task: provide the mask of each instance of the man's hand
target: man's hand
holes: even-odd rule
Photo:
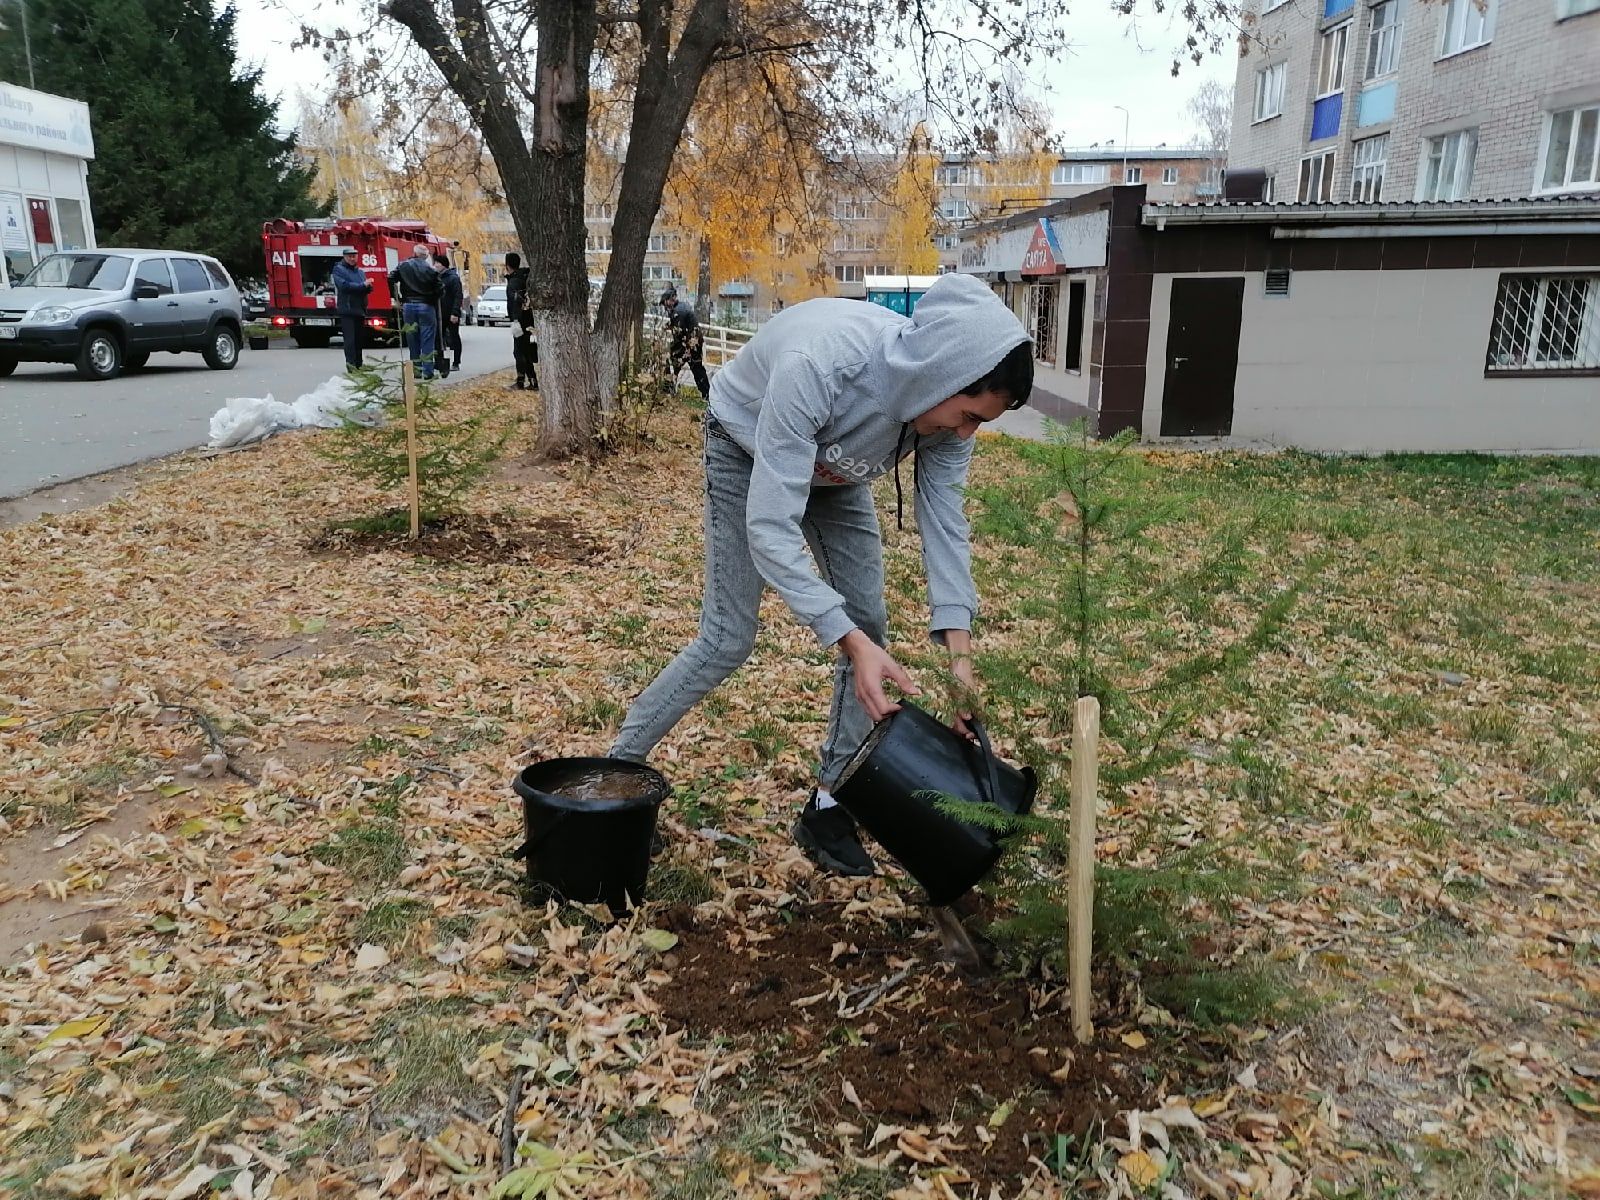
[[[849,658],[853,667],[855,694],[865,710],[875,723],[898,711],[901,706],[889,699],[884,690],[884,681],[893,681],[906,696],[920,695],[921,691],[907,671],[885,650],[857,628],[838,642],[839,650]]]
[[[971,634],[965,630],[947,630],[943,632],[946,646],[951,655],[951,672],[957,683],[953,690],[957,713],[952,725],[953,729],[972,740],[977,740],[969,724],[974,715],[972,708],[978,691],[971,653]]]

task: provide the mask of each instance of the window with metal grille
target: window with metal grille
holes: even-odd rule
[[[1028,286],[1028,331],[1034,342],[1036,357],[1041,361],[1054,365],[1056,358],[1056,315],[1059,286],[1054,283],[1041,283]]]
[[[1376,203],[1381,201],[1386,163],[1389,135],[1385,134],[1354,142],[1353,169],[1351,189],[1351,201],[1361,203]]]
[[[1401,24],[1399,18],[1400,0],[1382,0],[1372,6],[1372,20],[1369,34],[1366,79],[1371,80],[1398,71],[1401,31]]]
[[[1417,199],[1421,201],[1446,201],[1464,199],[1469,195],[1475,162],[1478,130],[1466,129],[1428,139],[1424,144],[1423,162],[1419,171]]]
[[[1600,371],[1600,275],[1536,275],[1508,274],[1501,277],[1493,317],[1486,362],[1486,374],[1505,373]]]

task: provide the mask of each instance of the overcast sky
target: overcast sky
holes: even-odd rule
[[[1230,50],[1197,66],[1187,62],[1177,79],[1171,76],[1171,47],[1179,41],[1180,26],[1147,17],[1135,31],[1128,18],[1112,12],[1103,0],[1081,0],[1070,19],[1074,50],[1065,58],[1042,69],[1037,77],[1056,118],[1056,129],[1066,145],[1083,146],[1122,139],[1124,115],[1113,106],[1126,106],[1131,146],[1179,145],[1196,132],[1185,110],[1187,100],[1204,79],[1216,78],[1232,89],[1235,60]],[[318,54],[289,49],[294,33],[303,21],[330,24],[341,7],[349,11],[349,0],[240,0],[238,29],[241,58],[264,67],[266,91],[283,101],[282,117],[287,126],[295,124],[294,96],[301,88],[316,94],[325,91]]]

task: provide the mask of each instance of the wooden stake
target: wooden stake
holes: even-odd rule
[[[410,539],[415,541],[420,535],[420,494],[418,472],[418,451],[417,446],[415,381],[411,361],[403,360],[401,375],[406,417],[406,437],[408,468],[409,523]]]
[[[1069,929],[1068,962],[1073,1029],[1077,1041],[1086,1042],[1093,1039],[1091,1007],[1091,966],[1098,774],[1099,700],[1093,696],[1077,699],[1072,734],[1068,925]]]

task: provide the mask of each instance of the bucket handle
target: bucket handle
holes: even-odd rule
[[[529,858],[534,850],[549,837],[554,830],[571,815],[569,811],[560,811],[555,816],[538,836],[528,836],[510,856],[514,861]]]
[[[975,716],[967,719],[968,728],[974,733],[978,743],[978,749],[985,772],[980,774],[975,763],[973,772],[980,794],[980,798],[985,800],[992,806],[998,806],[1000,789],[998,763],[989,738],[983,724]],[[983,795],[985,788],[987,782],[987,796]]]

